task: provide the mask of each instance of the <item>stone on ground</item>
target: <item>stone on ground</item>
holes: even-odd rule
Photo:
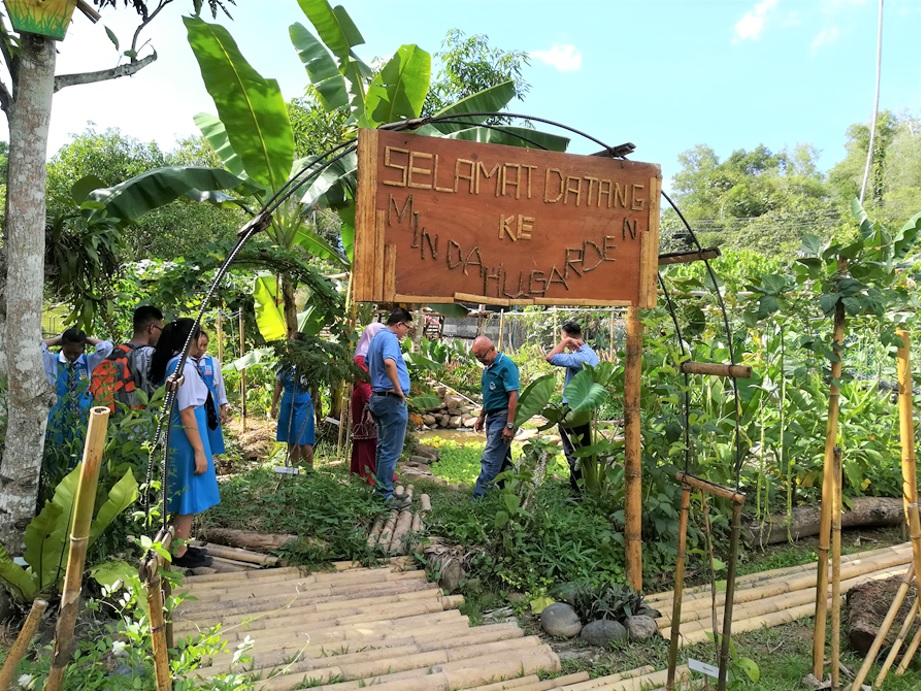
[[[582,624],[574,609],[570,605],[563,603],[554,603],[543,609],[540,615],[541,625],[545,632],[552,636],[559,636],[567,638],[571,638],[579,635],[582,629]]]
[[[590,645],[607,648],[610,643],[626,639],[628,635],[627,628],[618,622],[613,620],[597,620],[591,622],[584,627],[581,632],[581,638]]]

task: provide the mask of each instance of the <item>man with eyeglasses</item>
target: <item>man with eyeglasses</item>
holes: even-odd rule
[[[148,379],[151,358],[164,326],[163,315],[159,309],[150,305],[142,305],[135,309],[133,316],[133,335],[127,345],[132,349],[128,357],[129,368],[134,378],[137,389],[144,391],[149,397],[158,387]]]
[[[371,340],[366,358],[372,391],[367,407],[377,427],[378,440],[376,452],[376,480],[375,489],[379,496],[394,508],[404,509],[409,503],[409,498],[394,496],[393,479],[397,462],[402,452],[408,419],[408,413],[405,400],[410,388],[410,380],[399,342],[413,329],[413,317],[405,308],[395,308],[391,313],[386,324]]]
[[[487,438],[481,461],[481,472],[476,482],[473,498],[481,497],[492,485],[499,474],[511,465],[511,442],[515,434],[514,420],[517,408],[520,383],[517,365],[508,357],[497,351],[492,341],[483,335],[474,340],[472,351],[477,360],[484,365],[481,381],[483,396],[483,407],[474,426],[475,432],[485,429]]]

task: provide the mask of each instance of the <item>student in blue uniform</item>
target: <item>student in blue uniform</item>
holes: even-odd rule
[[[278,371],[271,407],[271,416],[278,419],[276,441],[288,443],[288,458],[292,465],[303,461],[309,469],[313,467],[315,436],[314,407],[309,387],[302,382],[299,374],[293,365]],[[299,332],[293,335],[292,340],[301,341],[305,340],[304,334]],[[281,406],[280,413],[277,405],[281,397]]]
[[[88,411],[92,404],[92,395],[89,389],[90,376],[94,368],[113,351],[113,342],[87,337],[82,330],[71,327],[58,336],[44,340],[41,345],[45,372],[49,382],[55,389],[57,399],[49,414],[48,423],[48,438],[55,444],[82,444],[88,419]],[[95,348],[89,355],[85,352],[87,343]],[[52,353],[49,348],[60,346],[60,352]]]
[[[217,423],[213,408],[209,417],[210,392],[192,358],[201,355],[197,328],[193,334],[193,319],[178,319],[166,325],[158,341],[151,363],[149,375],[152,381],[160,385],[175,372],[179,361],[178,355],[192,332],[191,348],[182,372],[182,382],[177,392],[176,402],[171,419],[170,440],[168,450],[169,468],[167,486],[167,509],[171,513],[178,540],[174,552],[172,563],[180,567],[191,568],[209,565],[212,560],[206,552],[186,545],[190,537],[194,516],[219,503],[219,493],[208,433],[209,423]]]
[[[208,433],[212,455],[220,455],[226,453],[222,429],[222,425],[227,421],[229,404],[221,371],[221,364],[216,358],[206,353],[209,342],[209,337],[203,330],[199,337],[199,345],[201,356],[197,358],[196,362],[200,372],[212,396],[214,409],[219,423],[214,430],[209,428]]]

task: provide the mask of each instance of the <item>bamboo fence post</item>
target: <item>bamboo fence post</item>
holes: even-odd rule
[[[35,599],[32,604],[30,611],[10,651],[0,672],[0,691],[4,691],[8,688],[16,674],[19,665],[22,660],[40,622],[42,616],[48,606],[48,602],[43,599]]]
[[[831,537],[832,535],[832,579],[831,583],[832,597],[831,648],[831,688],[836,691],[840,688],[840,635],[841,613],[841,518],[842,496],[841,461],[841,450],[836,446],[833,461],[833,491]]]
[[[164,607],[159,570],[160,566],[160,557],[154,552],[151,557],[143,561],[141,569],[141,579],[147,590],[150,630],[155,672],[155,680],[157,691],[172,691],[172,679],[169,666],[166,626],[164,616]]]
[[[352,383],[343,382],[341,390],[339,427],[337,437],[337,457],[342,457],[349,453],[351,436],[346,434],[346,428],[351,426],[351,409],[350,402],[352,390]],[[349,327],[354,333],[357,323],[357,304],[351,300],[353,285],[353,274],[350,272],[348,285],[346,293]]]
[[[631,305],[627,310],[626,352],[624,394],[625,460],[625,517],[627,578],[634,591],[642,591],[642,500],[640,394],[642,370],[642,346],[643,328],[637,307]]]
[[[240,383],[241,397],[241,417],[242,431],[246,433],[247,425],[247,414],[246,385],[247,371],[245,367],[241,371]],[[242,306],[239,311],[239,315],[238,319],[239,329],[240,358],[244,357],[245,351],[244,326],[244,317]]]
[[[903,577],[892,604],[877,634],[851,687],[852,691],[861,691],[862,685],[883,644],[903,602],[915,573],[915,565],[911,564]]]
[[[873,684],[874,688],[882,685],[892,665],[905,642],[912,625],[917,617],[919,610],[919,600],[916,595],[913,605],[900,630],[898,636],[889,653]]]
[[[609,332],[609,361],[613,363],[615,356],[615,347],[614,343],[615,331],[615,309],[613,306],[610,311]]]
[[[919,627],[906,650],[904,655],[897,668],[896,672],[896,676],[902,676],[905,672],[908,666],[921,644],[921,627]]]
[[[918,502],[916,461],[914,443],[913,396],[913,384],[910,363],[910,351],[909,332],[900,328],[897,332],[902,341],[902,345],[898,350],[897,378],[898,382],[899,421],[903,483],[903,497],[907,519],[910,523],[909,505]]]
[[[839,388],[836,382],[840,381],[842,369],[845,312],[843,302],[839,299],[835,307],[834,330],[833,341],[837,358],[832,362],[824,461],[818,556],[813,659],[813,675],[821,681],[824,677],[824,660],[827,614],[828,579],[828,559],[832,511],[834,450],[838,431],[839,401]],[[847,265],[847,261],[839,258],[838,267],[839,273],[845,273]]]
[[[76,621],[79,612],[80,596],[91,523],[93,517],[100,464],[105,444],[107,425],[110,409],[104,406],[95,406],[90,411],[88,429],[85,442],[80,476],[74,504],[68,559],[65,574],[60,611],[56,627],[54,648],[51,666],[45,686],[46,691],[58,691],[61,687],[66,666],[70,659]]]
[[[723,627],[719,665],[718,691],[725,691],[727,682],[729,665],[732,624],[733,602],[741,528],[742,502],[733,502],[733,510],[730,543],[730,550],[726,584],[726,591],[723,615]]]
[[[679,645],[682,601],[685,571],[686,542],[691,489],[688,484],[683,484],[679,516],[679,526],[677,556],[675,575],[675,591],[674,589],[668,664],[668,671],[666,685],[667,691],[673,691],[675,687],[675,673],[677,665],[677,657]]]

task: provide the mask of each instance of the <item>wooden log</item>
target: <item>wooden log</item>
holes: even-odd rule
[[[523,688],[521,687],[535,688],[541,683],[539,678],[535,675],[529,675],[529,676],[513,678],[508,680],[495,682],[484,686],[480,686],[476,687],[476,691],[506,691],[510,689]]]
[[[643,677],[655,672],[655,668],[650,665],[640,667],[614,674],[565,685],[561,684],[558,688],[565,689],[565,691],[591,691],[617,682],[636,677]]]
[[[406,547],[405,538],[409,533],[412,523],[412,512],[408,509],[404,509],[400,513],[394,529],[390,543],[386,550],[391,554],[405,554]]]
[[[91,523],[93,518],[100,465],[103,453],[110,410],[104,406],[95,406],[90,411],[79,481],[75,498],[70,536],[70,546],[64,580],[60,610],[56,628],[52,660],[45,688],[49,691],[57,691],[61,688],[66,667],[71,658],[74,630],[79,610],[81,589]]]
[[[369,548],[374,548],[378,543],[384,523],[384,517],[379,515],[374,522],[370,531],[369,532],[367,540],[367,544]]]
[[[399,515],[399,511],[392,510],[386,520],[379,539],[379,545],[385,552],[389,550],[389,546],[392,539],[393,532]]]
[[[431,499],[428,494],[421,494],[420,499],[421,509],[423,513],[428,513],[432,511]]]
[[[205,547],[211,556],[236,562],[243,562],[247,564],[254,564],[260,566],[273,566],[279,563],[278,557],[262,554],[245,549],[209,543]]]
[[[905,509],[902,499],[875,497],[857,497],[851,500],[852,507],[841,515],[841,528],[869,527],[897,525],[905,521]],[[787,518],[785,514],[773,514],[764,526],[750,523],[745,526],[747,541],[751,544],[767,545],[787,542]],[[791,511],[790,532],[795,539],[819,534],[822,508],[815,504],[798,506]]]
[[[658,255],[658,265],[663,266],[675,264],[688,263],[719,258],[721,254],[718,247],[712,247],[703,249],[699,251],[683,252],[667,253]]]
[[[48,606],[49,601],[39,598],[34,600],[27,617],[13,645],[10,649],[0,673],[0,691],[5,691],[10,685],[16,675],[19,665],[23,658],[39,624],[42,616]]]
[[[224,572],[238,572],[259,569],[258,565],[247,562],[238,561],[234,559],[230,559],[222,557],[216,555],[212,555],[212,562],[211,566]]]
[[[747,366],[728,364],[695,362],[687,361],[680,364],[680,370],[682,373],[718,376],[740,379],[746,379],[752,377],[752,368]]]
[[[293,534],[269,534],[252,531],[223,528],[210,528],[202,531],[200,538],[210,543],[245,549],[251,551],[263,552],[281,549],[291,542],[298,540],[298,536]],[[316,544],[318,542],[309,538],[304,538],[309,544]]]
[[[411,532],[416,533],[420,532],[422,529],[422,518],[421,513],[415,512],[412,517]]]

